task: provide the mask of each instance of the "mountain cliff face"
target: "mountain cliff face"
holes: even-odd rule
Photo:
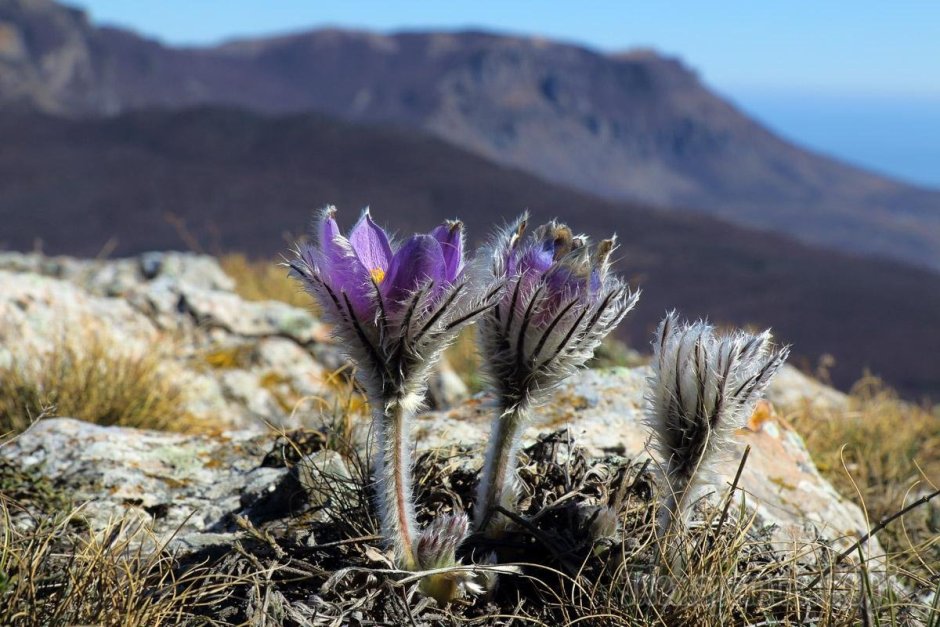
[[[91,27],[82,12],[66,9],[48,0],[5,0],[0,6],[0,102],[7,107],[28,107],[67,115],[108,114],[151,105],[177,108],[206,103],[230,104],[263,112],[318,111],[352,120],[420,128],[496,162],[521,168],[548,180],[614,199],[628,199],[701,211],[744,225],[793,235],[806,242],[858,253],[888,256],[940,270],[940,194],[892,181],[801,149],[777,137],[711,91],[681,62],[649,52],[609,55],[539,39],[475,33],[409,33],[386,35],[325,29],[289,36],[234,42],[212,48],[173,49],[120,30]]]

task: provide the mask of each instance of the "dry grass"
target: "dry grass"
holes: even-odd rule
[[[116,520],[98,533],[91,532],[83,522],[80,509],[58,511],[30,508],[0,493],[0,625],[107,625],[146,626],[182,623],[200,607],[200,598],[213,590],[204,587],[204,571],[198,567],[181,574],[175,571],[175,561],[159,546],[154,550],[154,539],[143,529],[124,520]]]
[[[502,574],[494,591],[441,608],[416,594],[417,581],[391,569],[383,551],[371,502],[367,466],[355,447],[345,447],[349,474],[332,474],[321,467],[306,468],[308,455],[325,449],[324,437],[301,431],[279,437],[264,463],[293,468],[271,499],[231,518],[241,538],[225,550],[207,549],[174,561],[165,551],[142,552],[139,547],[146,534],[121,521],[94,535],[81,524],[80,512],[68,511],[45,479],[21,478],[7,483],[0,501],[0,624],[297,624],[594,625],[865,624],[900,625],[937,620],[939,614],[913,595],[891,593],[883,584],[883,574],[849,561],[827,571],[833,552],[822,540],[782,549],[740,509],[702,506],[690,530],[668,539],[670,559],[664,560],[653,530],[659,491],[649,466],[618,458],[595,462],[577,452],[564,432],[548,435],[523,451],[520,476],[523,497],[518,525],[497,542],[471,537],[461,551],[466,562],[480,562],[495,551],[501,563],[515,565],[516,574]],[[436,515],[470,507],[476,475],[467,450],[427,452],[416,462],[418,516],[423,524]],[[593,531],[607,507],[618,523],[599,539]],[[826,571],[819,584],[808,585],[820,571]],[[44,515],[23,514],[45,509]]]
[[[183,431],[193,430],[197,425],[185,412],[182,389],[169,379],[161,369],[161,359],[157,347],[149,347],[145,350],[132,350],[120,345],[107,333],[87,332],[60,334],[51,349],[41,354],[20,356],[7,367],[0,368],[0,433],[23,431],[41,414],[76,418],[100,424]]]
[[[788,418],[803,436],[817,466],[842,494],[853,499],[865,508],[872,525],[898,511],[922,494],[934,490],[940,482],[940,415],[928,409],[900,401],[895,393],[874,377],[866,377],[852,389],[848,411],[819,411],[807,406],[795,410]],[[940,503],[935,502],[916,509],[890,525],[878,535],[882,545],[894,558],[895,564],[922,581],[936,581],[940,574]]]
[[[462,549],[464,560],[478,563],[493,555],[517,572],[500,576],[498,585],[489,595],[468,598],[444,608],[414,593],[419,579],[390,569],[370,504],[366,468],[361,459],[350,460],[351,477],[312,472],[307,480],[317,482],[315,503],[293,504],[288,520],[259,516],[237,520],[246,535],[233,551],[190,555],[191,563],[212,562],[208,583],[254,568],[261,575],[234,583],[230,599],[241,603],[219,602],[211,607],[216,616],[222,607],[231,622],[268,621],[274,624],[343,624],[598,625],[855,624],[866,619],[876,624],[904,624],[916,617],[929,617],[930,608],[911,595],[890,595],[882,584],[883,576],[849,561],[827,571],[818,584],[808,585],[831,561],[833,550],[822,541],[784,549],[771,542],[768,529],[757,529],[746,515],[732,507],[726,518],[721,507],[703,507],[692,530],[668,539],[671,554],[681,554],[683,559],[664,562],[653,532],[657,487],[647,466],[618,459],[594,463],[572,449],[565,433],[548,435],[524,451],[520,472],[523,498],[518,525],[497,542],[471,537]],[[476,475],[466,450],[427,452],[417,460],[419,519],[423,524],[435,516],[469,507]],[[288,434],[280,446],[297,454],[278,454],[273,457],[302,469],[307,446],[322,450],[323,441]],[[600,509],[612,507],[618,524],[612,534],[599,539],[592,533]]]
[[[260,260],[252,260],[242,254],[232,253],[220,256],[219,261],[223,271],[235,280],[235,292],[245,300],[254,301],[277,300],[297,307],[308,308],[313,306],[313,300],[303,292],[298,283],[287,276],[287,270],[276,261]]]

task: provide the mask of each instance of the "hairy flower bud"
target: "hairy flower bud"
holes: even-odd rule
[[[525,215],[498,235],[488,251],[491,279],[503,285],[497,304],[482,316],[480,322],[480,341],[484,367],[499,404],[499,413],[494,422],[476,503],[475,525],[493,535],[499,534],[499,525],[490,525],[496,506],[512,508],[515,500],[515,459],[522,428],[532,406],[545,401],[552,390],[587,361],[602,340],[636,304],[639,294],[631,291],[610,269],[610,256],[616,245],[612,237],[591,248],[584,235],[574,235],[566,225],[553,221],[539,227],[526,237],[527,216]]]
[[[647,386],[648,421],[655,445],[661,456],[669,492],[660,510],[659,531],[661,537],[665,536],[674,524],[684,522],[690,503],[690,496],[700,476],[727,443],[736,428],[743,426],[772,377],[787,358],[788,348],[773,350],[769,330],[754,336],[740,331],[724,336],[717,335],[712,327],[704,322],[680,323],[675,313],[670,313],[660,324],[653,341],[652,373]]]
[[[602,340],[636,304],[639,294],[632,292],[610,269],[610,257],[616,242],[612,237],[592,248],[584,235],[574,235],[566,225],[553,221],[539,227],[526,238],[527,215],[497,237],[489,252],[493,278],[505,282],[499,303],[480,319],[480,333],[485,368],[504,408],[522,403],[531,404],[544,400],[553,388],[585,363]]]

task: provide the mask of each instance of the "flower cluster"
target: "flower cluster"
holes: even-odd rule
[[[340,232],[332,206],[318,216],[315,244],[300,248],[290,266],[292,275],[315,297],[357,367],[357,376],[372,405],[377,502],[383,534],[393,549],[398,568],[421,571],[421,591],[444,604],[475,586],[458,566],[457,552],[469,532],[469,520],[462,511],[437,518],[423,530],[416,524],[413,500],[411,418],[423,402],[430,370],[445,346],[467,324],[479,320],[480,353],[497,406],[474,507],[474,530],[488,537],[499,536],[515,515],[501,516],[516,507],[516,459],[522,432],[535,408],[566,378],[586,363],[596,348],[636,304],[638,297],[610,268],[615,239],[606,239],[595,245],[555,220],[527,232],[526,214],[496,236],[471,265],[465,263],[463,224],[452,220],[396,244],[366,211],[346,237]],[[719,338],[706,323],[680,324],[671,313],[658,329],[648,393],[650,424],[662,456],[671,493],[666,500],[660,533],[683,512],[699,472],[748,413],[786,356],[786,350],[772,351],[768,332],[755,336],[739,333]],[[617,525],[617,508],[608,508],[595,526],[597,533],[610,533]]]

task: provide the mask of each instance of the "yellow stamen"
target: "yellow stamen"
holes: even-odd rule
[[[380,284],[384,279],[386,274],[384,270],[380,268],[375,268],[370,271],[371,277],[376,284]]]

